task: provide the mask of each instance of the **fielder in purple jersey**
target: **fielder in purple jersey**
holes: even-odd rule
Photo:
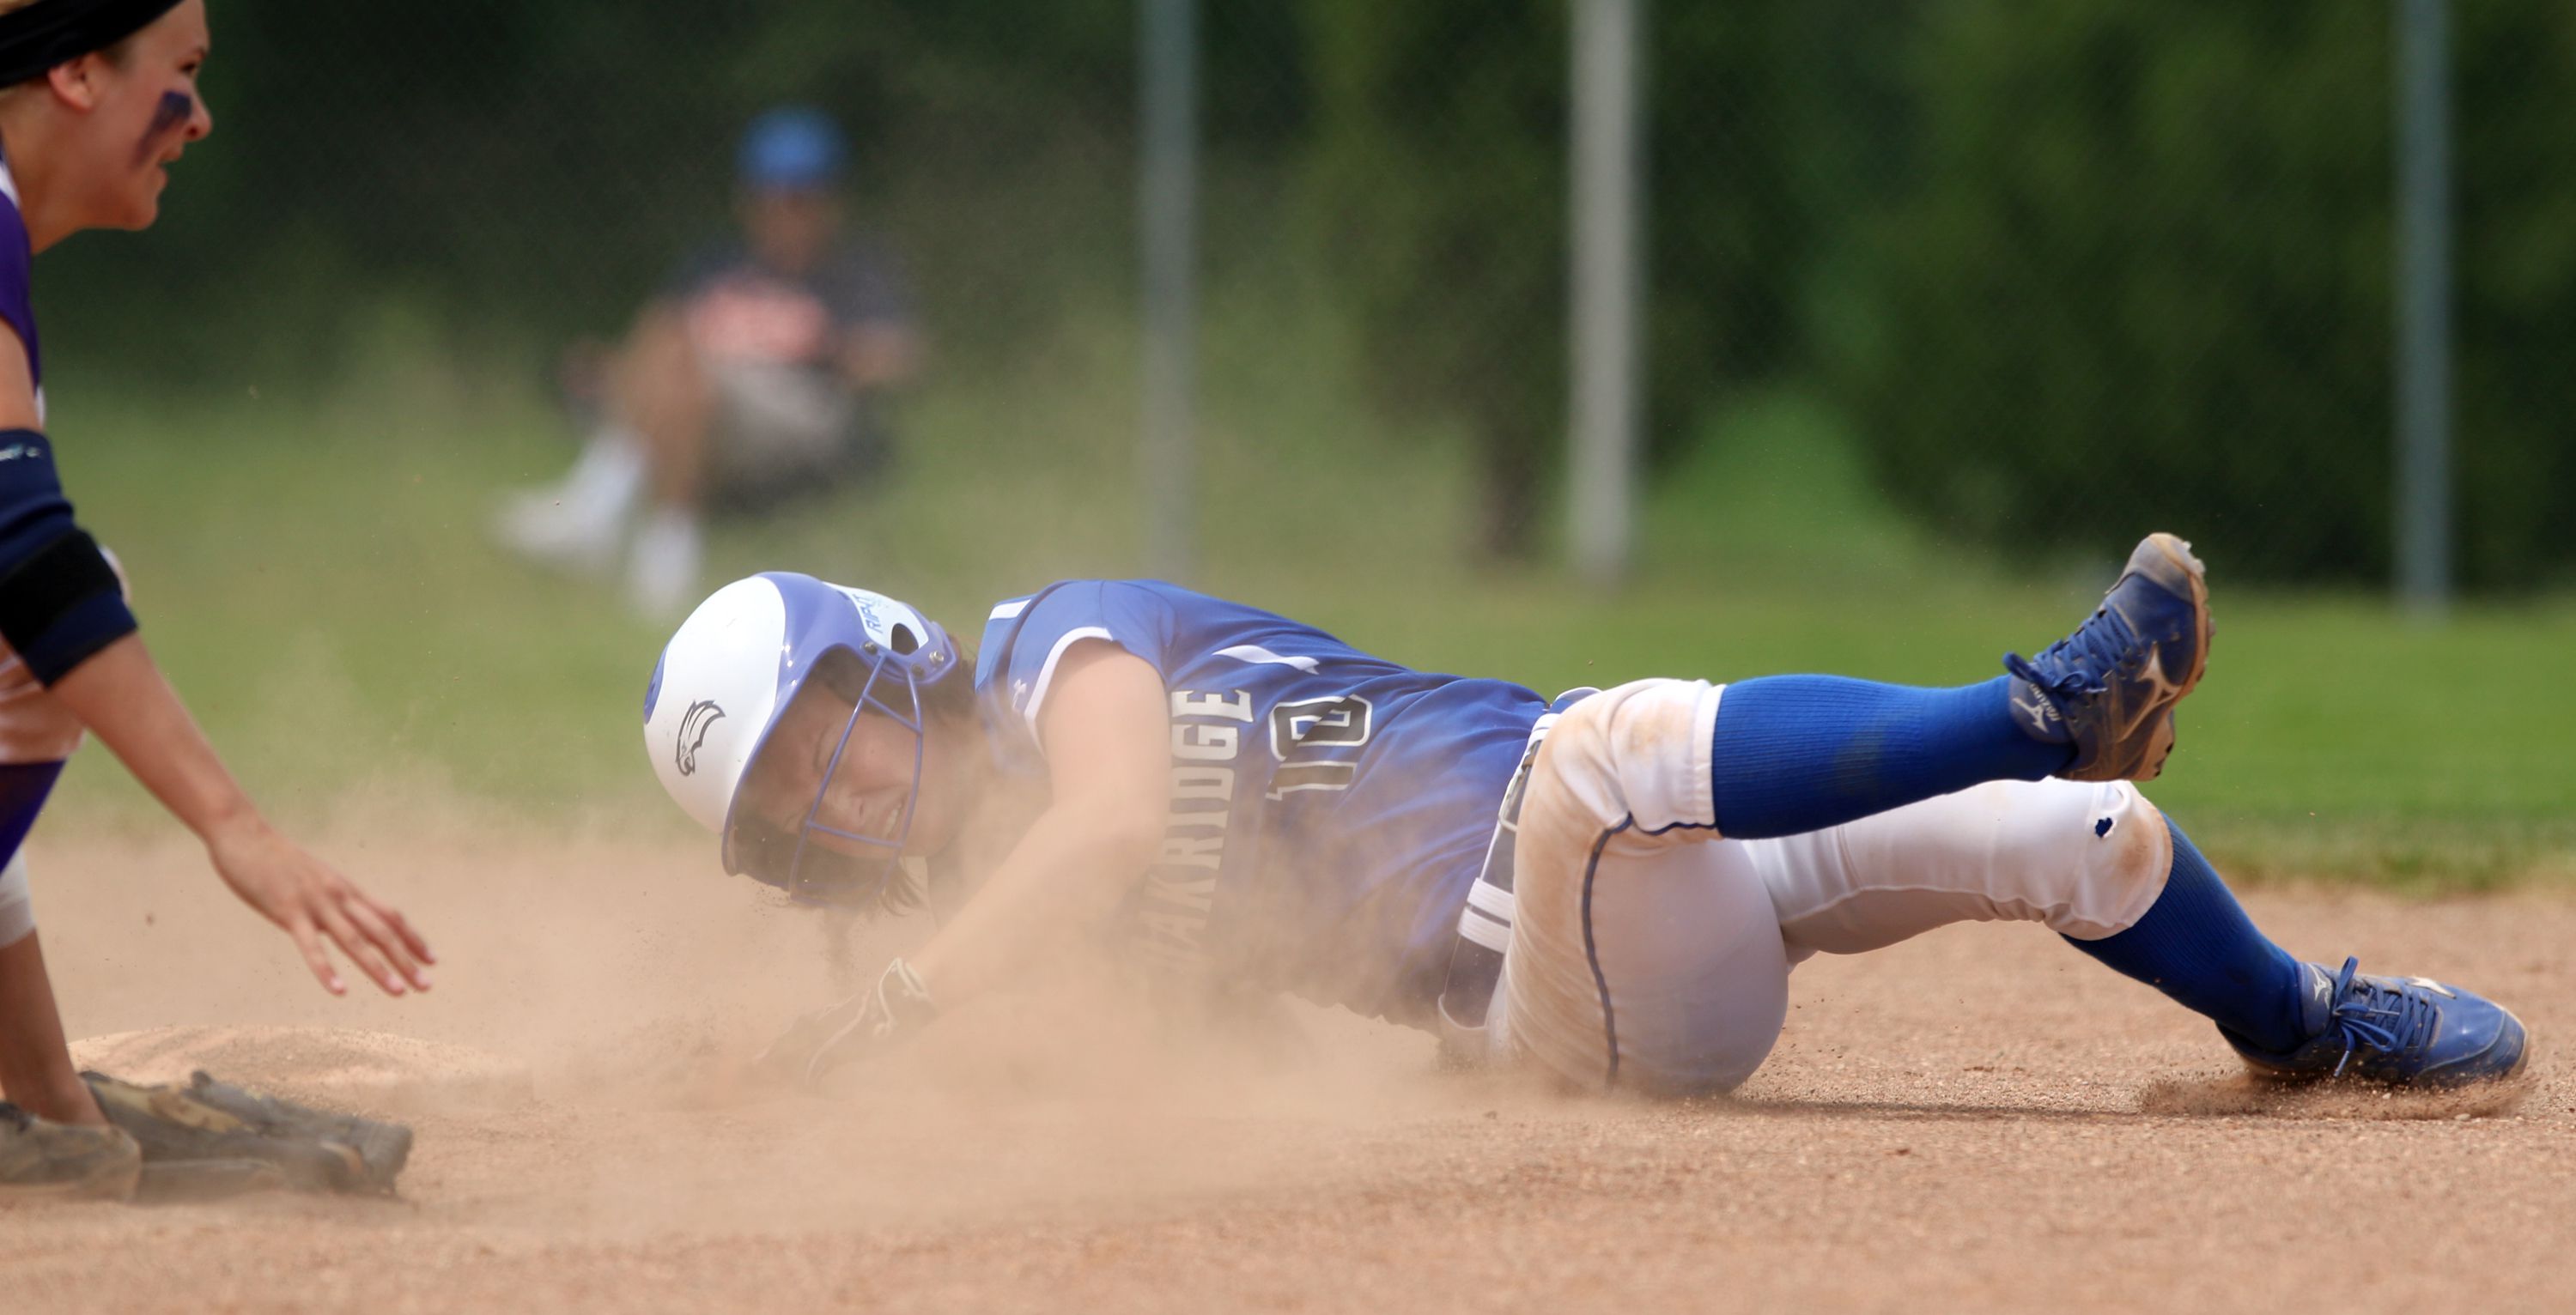
[[[73,516],[48,435],[31,267],[34,255],[83,228],[143,229],[155,220],[169,165],[212,128],[195,82],[210,47],[203,0],[0,0],[0,865],[0,1123],[0,1194],[131,1195],[143,1167],[137,1142],[109,1120],[69,1056],[34,920],[26,867],[19,851],[69,753],[94,732],[162,803],[203,840],[219,876],[250,906],[291,935],[312,972],[334,994],[346,989],[323,944],[334,944],[391,995],[428,987],[429,948],[401,917],[271,827],[230,776],[144,648],[117,565]]]
[[[2457,986],[2301,961],[2262,936],[2194,845],[2132,784],[2159,774],[2174,743],[2174,710],[2205,672],[2211,628],[2203,567],[2179,538],[2145,539],[2100,608],[2068,637],[1982,683],[1941,690],[1799,674],[1731,683],[1652,679],[1545,700],[1524,686],[1406,669],[1284,617],[1153,581],[1071,580],[993,608],[977,655],[902,601],[785,572],[736,581],[702,603],[665,646],[644,698],[645,745],[665,790],[720,838],[723,865],[814,904],[941,911],[937,930],[857,996],[799,1019],[763,1054],[763,1069],[807,1084],[933,1024],[945,1006],[1012,985],[1055,941],[1092,935],[1172,989],[1208,1000],[1284,991],[1430,1031],[1453,1060],[1530,1065],[1576,1086],[1678,1094],[1729,1090],[1753,1074],[1780,1034],[1791,968],[1810,954],[1863,952],[1963,919],[2032,921],[2211,1020],[2250,1069],[2276,1078],[2444,1087],[2509,1080],[2523,1070],[2528,1038],[2512,1013]]]

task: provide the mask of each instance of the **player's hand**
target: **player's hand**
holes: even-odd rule
[[[431,987],[427,966],[436,960],[428,945],[397,910],[374,900],[345,877],[255,817],[215,832],[207,840],[210,859],[228,886],[246,903],[291,936],[316,979],[333,994],[345,994],[346,984],[322,944],[325,938],[390,996]]]
[[[934,1021],[938,1012],[922,979],[901,959],[892,960],[875,986],[828,1008],[801,1016],[753,1062],[753,1072],[763,1079],[813,1090],[832,1069],[887,1047]]]

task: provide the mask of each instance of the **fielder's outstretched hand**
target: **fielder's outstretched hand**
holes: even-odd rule
[[[209,855],[220,876],[243,901],[291,935],[314,976],[333,994],[345,993],[345,983],[322,945],[325,937],[390,996],[431,987],[427,965],[436,962],[433,952],[400,912],[371,898],[346,878],[256,817],[208,836]]]
[[[148,654],[138,633],[129,633],[100,649],[50,686],[50,690],[122,760],[138,781],[205,842],[215,869],[240,898],[292,936],[314,976],[335,995],[347,989],[320,942],[325,935],[389,995],[430,986],[424,966],[435,961],[426,944],[397,912],[370,899],[346,879],[269,826],[243,793]]]

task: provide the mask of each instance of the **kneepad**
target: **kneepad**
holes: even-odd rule
[[[14,944],[32,932],[35,926],[27,870],[23,854],[11,855],[0,871],[0,948]]]

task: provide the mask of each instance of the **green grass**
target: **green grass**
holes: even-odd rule
[[[485,545],[480,528],[494,490],[556,475],[572,449],[541,401],[480,374],[421,365],[439,354],[394,334],[378,363],[331,392],[147,397],[71,373],[55,383],[53,418],[84,519],[128,561],[149,640],[233,762],[271,809],[297,821],[414,816],[421,824],[646,827],[684,834],[638,754],[639,697],[663,631],[625,615],[612,589],[529,571]],[[1207,352],[1202,585],[1301,616],[1404,662],[1558,687],[1658,674],[1728,677],[1807,669],[1930,683],[1984,679],[2004,648],[2042,646],[2087,611],[2115,562],[2055,563],[2011,575],[1926,543],[1883,509],[1824,414],[1793,399],[1757,399],[1711,427],[1693,460],[1658,480],[1645,514],[1639,578],[1610,594],[1545,571],[1498,571],[1461,559],[1468,508],[1455,434],[1395,431],[1357,411],[1337,343],[1308,316],[1234,333],[1256,317],[1216,314]],[[2558,680],[2576,649],[2576,600],[2466,609],[2444,626],[2405,624],[2372,599],[2249,594],[2228,588],[2223,544],[2204,541],[2215,569],[2222,626],[2210,679],[2185,712],[2183,750],[2151,792],[2238,875],[2370,880],[2429,891],[2576,877],[2576,710]],[[893,494],[841,497],[718,537],[716,572],[792,567],[900,592],[970,629],[989,601],[1064,576],[1135,570],[1132,342],[1113,322],[1053,352],[932,385],[905,415],[908,462]],[[150,806],[103,753],[74,768],[53,828],[142,826]]]

